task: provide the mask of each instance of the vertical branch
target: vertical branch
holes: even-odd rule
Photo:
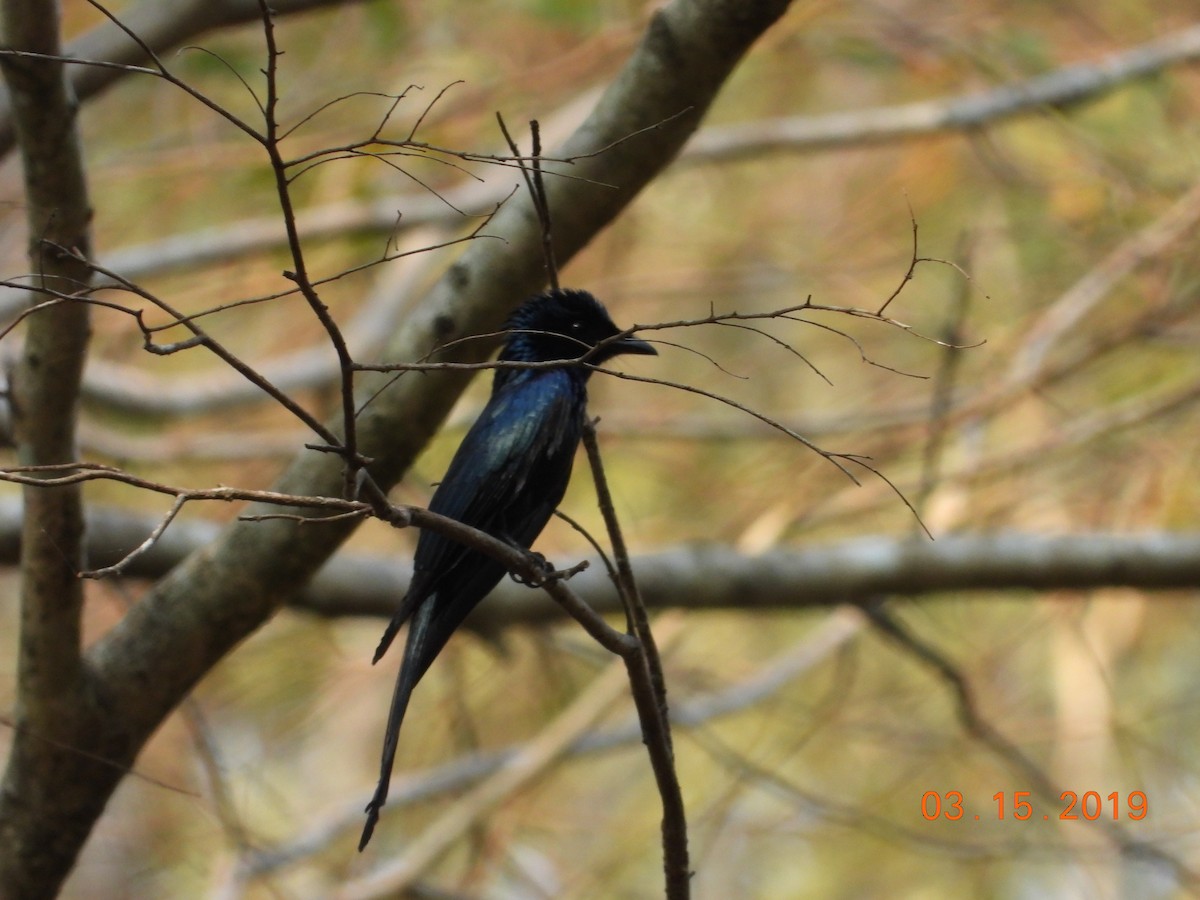
[[[667,716],[666,690],[661,661],[649,622],[648,614],[636,585],[628,552],[616,515],[597,443],[594,420],[586,420],[583,434],[583,441],[592,471],[601,510],[612,547],[618,576],[617,588],[625,608],[630,630],[643,646],[651,672],[655,679],[655,690],[664,720]]]
[[[628,631],[637,639],[636,646],[622,656],[663,807],[662,834],[666,896],[671,900],[682,900],[690,896],[690,875],[686,815],[674,763],[674,754],[661,659],[645,607],[638,593],[625,543],[615,513],[599,453],[593,421],[585,418],[583,438],[616,563],[616,585],[626,611]],[[559,284],[550,211],[541,164],[540,129],[536,121],[531,121],[532,145],[532,166],[527,166],[502,117],[497,114],[499,126],[522,173],[539,221],[544,262],[550,286],[557,289]]]
[[[560,287],[557,262],[554,247],[551,214],[546,192],[542,166],[542,149],[539,122],[535,120],[530,120],[531,140],[531,162],[527,165],[501,114],[497,112],[497,121],[507,144],[522,174],[539,222],[544,264],[550,288],[556,289]]]
[[[330,448],[339,451],[345,463],[342,495],[349,497],[357,493],[358,473],[364,462],[359,455],[354,392],[354,361],[341,331],[325,303],[321,300],[308,273],[290,190],[287,162],[281,152],[279,126],[277,118],[278,98],[278,61],[280,54],[275,38],[273,12],[265,0],[259,0],[267,51],[267,67],[265,71],[267,94],[264,106],[265,133],[262,142],[270,160],[294,271],[285,273],[295,284],[328,335],[338,358],[341,375],[342,446]]]
[[[542,247],[550,286],[555,289],[559,288],[558,268],[553,242],[553,233],[550,209],[547,198],[542,167],[542,148],[539,124],[537,120],[530,120],[533,180],[532,193],[538,211],[539,219],[542,225]]]
[[[962,353],[958,349],[962,344],[964,327],[970,307],[970,284],[965,278],[958,282],[958,289],[952,299],[952,309],[948,312],[938,339],[942,342],[942,355],[933,381],[929,418],[929,435],[922,453],[919,487],[914,497],[913,506],[922,519],[926,516],[928,502],[938,486],[940,468],[949,425],[948,415],[952,406]],[[964,233],[960,238],[956,254],[957,266],[963,271],[970,272],[975,242],[973,234]]]
[[[690,896],[690,870],[686,816],[680,787],[675,769],[665,684],[660,655],[651,629],[647,612],[636,586],[628,553],[615,512],[600,456],[593,420],[585,420],[583,439],[596,488],[599,504],[611,542],[618,575],[617,588],[625,607],[630,629],[638,641],[639,651],[624,656],[646,746],[651,762],[663,807],[662,834],[667,897],[671,900]]]
[[[62,793],[77,757],[73,751],[86,733],[81,645],[83,513],[78,485],[49,488],[25,487],[21,556],[20,629],[15,736],[0,795],[0,889],[7,896],[50,896],[68,867],[59,867],[62,836],[51,824],[75,801]],[[70,294],[87,287],[88,267],[66,248],[88,255],[90,210],[75,119],[76,107],[68,95],[62,65],[55,61],[7,58],[0,64],[9,91],[23,166],[31,270],[37,274],[32,285]],[[75,427],[79,388],[90,328],[88,304],[67,302],[48,306],[28,316],[22,355],[12,376],[12,409],[18,456],[24,465],[63,464],[76,460]],[[61,54],[57,6],[48,0],[4,0],[0,5],[4,44],[17,49],[51,55]]]

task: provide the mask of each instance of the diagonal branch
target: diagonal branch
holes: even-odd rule
[[[797,116],[707,129],[689,145],[686,155],[689,161],[709,163],[760,156],[769,152],[808,153],[842,147],[896,142],[989,127],[1011,118],[1032,113],[1065,109],[1094,99],[1132,81],[1154,75],[1169,66],[1200,61],[1200,25],[1194,25],[1110,55],[1097,61],[1067,65],[1037,77],[985,90],[893,106],[813,116]]]

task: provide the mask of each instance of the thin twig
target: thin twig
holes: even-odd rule
[[[919,262],[926,261],[918,257],[918,223],[910,202],[909,211],[911,226],[912,242],[910,263],[900,282],[876,313],[881,317],[888,307],[901,293],[914,276],[916,268]]]
[[[172,316],[194,335],[197,343],[203,346],[277,402],[324,440],[332,445],[338,443],[338,439],[323,423],[251,366],[243,361],[220,342],[213,338],[197,324],[184,316],[170,304],[145,289],[110,270],[93,262],[87,262],[89,268],[110,278],[135,295],[141,297]],[[133,311],[132,315],[142,328],[144,339],[144,349],[150,351],[163,349],[154,345],[150,333],[142,325],[140,313]]]
[[[928,419],[928,435],[922,450],[919,483],[912,505],[922,514],[926,512],[926,504],[938,485],[944,447],[948,431],[947,415],[950,409],[962,356],[949,348],[943,351],[933,380]],[[952,301],[952,309],[948,311],[941,338],[948,343],[958,343],[970,308],[971,295],[968,282],[960,280]],[[960,240],[957,255],[963,266],[974,250],[973,236],[964,234]]]
[[[99,0],[87,0],[88,4],[98,11],[136,44],[153,64],[153,68],[149,69],[138,67],[123,67],[131,70],[151,74],[164,80],[198,101],[222,118],[229,122],[260,144],[264,142],[264,136],[239,117],[171,73],[154,50],[135,32],[127,26]],[[77,63],[84,62],[79,60],[68,60]]]
[[[597,554],[601,560],[611,581],[615,585],[619,580],[619,574],[609,555],[600,544],[598,539],[583,525],[572,517],[556,508],[554,515],[565,522],[585,539]]]
[[[646,609],[640,598],[601,460],[593,420],[587,419],[584,426],[583,442],[591,468],[599,504],[608,532],[619,577],[617,585],[625,605],[630,628],[638,642],[639,652],[626,658],[626,664],[647,750],[662,803],[662,833],[664,873],[668,900],[686,900],[690,895],[690,870],[686,813],[675,765],[664,674],[662,664]]]
[[[266,0],[259,0],[267,52],[267,67],[265,71],[267,95],[263,108],[265,132],[262,144],[267,153],[275,180],[277,197],[288,238],[288,246],[294,270],[284,275],[296,284],[305,300],[325,331],[339,361],[342,417],[342,434],[340,440],[327,433],[323,436],[330,446],[340,448],[344,466],[343,495],[347,497],[355,496],[356,474],[365,463],[359,458],[354,391],[355,370],[352,357],[339,327],[309,278],[307,264],[297,226],[286,166],[281,153],[277,112],[279,99],[278,80],[278,63],[280,52],[276,44],[273,15]]]
[[[159,522],[147,538],[115,564],[97,569],[83,571],[79,573],[80,577],[97,579],[120,574],[136,559],[152,548],[159,540],[169,525],[176,517],[188,500],[183,494],[177,496],[171,508],[164,518]]]
[[[533,194],[536,199],[542,231],[542,247],[550,286],[555,289],[559,288],[558,266],[554,249],[552,222],[551,214],[543,176],[540,128],[537,120],[530,120],[533,180]]]
[[[539,221],[543,256],[548,282],[553,289],[559,289],[557,265],[553,248],[553,235],[551,218],[542,175],[540,133],[540,129],[536,120],[530,122],[532,146],[531,165],[527,165],[526,160],[522,157],[518,146],[508,129],[501,113],[497,112],[496,116],[498,124],[520,170]]]

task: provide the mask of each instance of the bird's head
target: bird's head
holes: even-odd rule
[[[628,336],[613,340],[621,331],[612,321],[602,304],[586,291],[566,289],[551,289],[529,300],[516,310],[507,323],[508,337],[500,356],[501,360],[528,362],[545,362],[555,360],[575,360],[587,355],[586,362],[597,365],[620,354],[658,355],[656,351],[648,342]]]

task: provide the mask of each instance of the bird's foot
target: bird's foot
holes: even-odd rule
[[[527,577],[515,572],[509,573],[512,580],[519,584],[534,588],[542,587],[555,577],[557,573],[552,563],[549,562],[543,554],[530,550],[524,550],[525,554],[528,561],[542,573],[536,577]]]
[[[541,570],[540,576],[533,578],[529,578],[516,573],[510,573],[510,577],[517,583],[533,588],[540,588],[554,581],[567,580],[587,568],[589,563],[585,560],[567,569],[559,570],[541,554],[534,551],[526,551],[527,555],[531,562]]]

